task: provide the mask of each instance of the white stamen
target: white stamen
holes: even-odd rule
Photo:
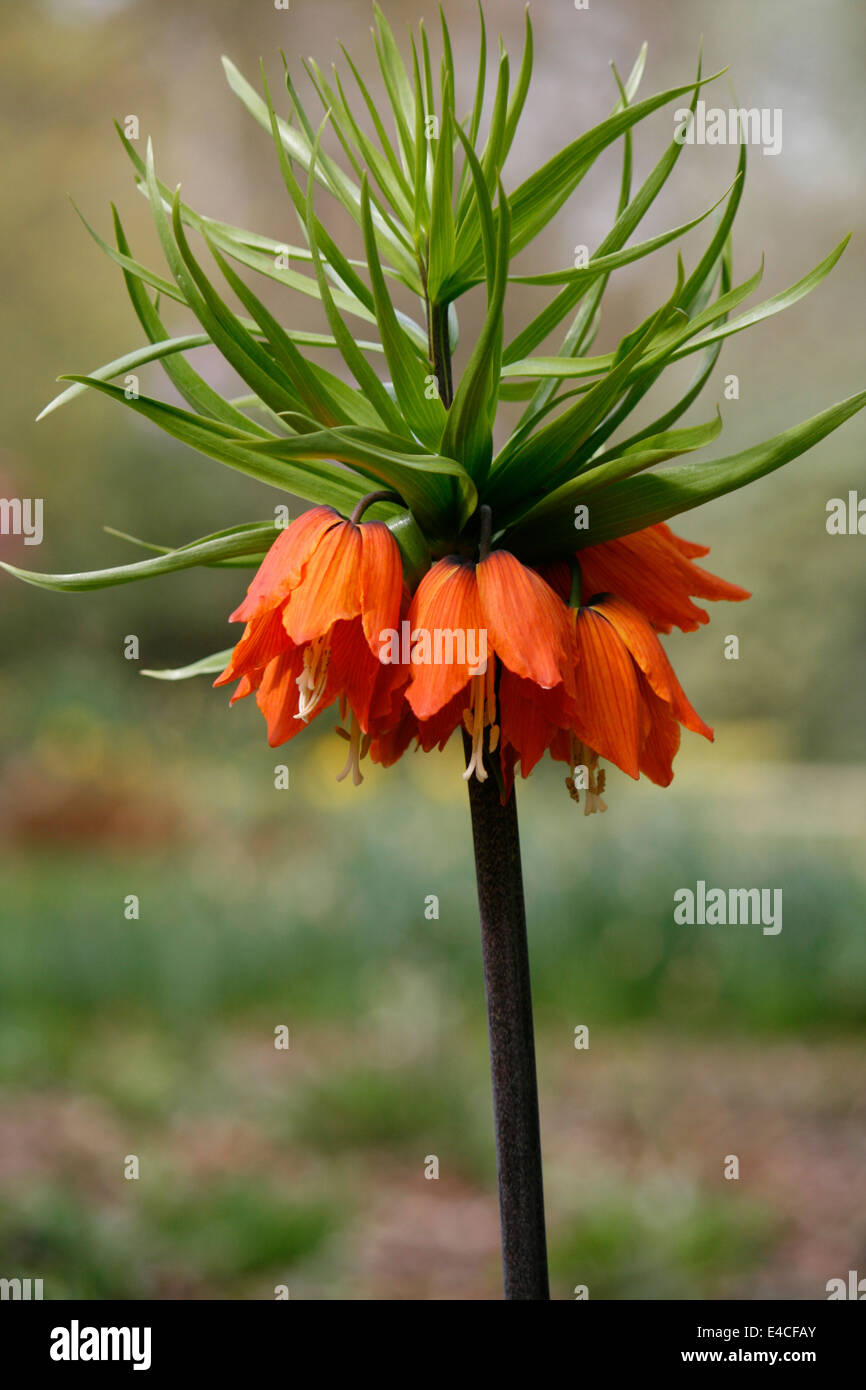
[[[326,636],[316,639],[308,645],[304,652],[304,669],[296,681],[299,694],[299,707],[295,718],[302,720],[306,723],[322,701],[325,691],[330,660],[330,650]]]
[[[348,736],[350,745],[346,763],[336,779],[339,782],[343,781],[351,770],[354,786],[360,786],[364,779],[359,766],[361,758],[365,755],[369,745],[367,736],[364,737],[364,743],[368,747],[362,747],[361,729],[356,717],[352,712],[350,727],[350,732]],[[339,733],[346,733],[342,730],[338,730]]]
[[[464,712],[464,724],[473,741],[471,757],[462,778],[468,781],[474,773],[480,783],[486,781],[489,776],[483,762],[485,727],[490,727],[489,752],[495,751],[499,740],[499,729],[495,722],[494,663],[490,661],[486,675],[472,676],[470,698],[472,707]]]
[[[566,785],[573,800],[578,803],[580,799],[575,779],[576,770],[586,767],[588,785],[585,790],[584,816],[607,811],[607,806],[602,797],[605,786],[606,775],[604,769],[599,768],[599,754],[570,734],[570,763],[573,770],[572,775],[566,778]]]

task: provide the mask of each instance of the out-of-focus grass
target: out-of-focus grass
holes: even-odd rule
[[[725,1283],[745,1269],[750,1269],[772,1246],[780,1231],[768,1207],[754,1201],[709,1197],[683,1183],[655,1184],[643,1191],[626,1192],[619,1188],[592,1192],[592,1202],[585,1202],[560,1231],[549,1255],[555,1296],[572,1297],[580,1284],[588,1288],[591,1298],[664,1300],[724,1297]]]
[[[467,1069],[459,1066],[455,1057],[447,1066],[400,1066],[376,1071],[368,1068],[345,1070],[303,1089],[289,1128],[296,1141],[316,1151],[333,1155],[348,1151],[385,1154],[405,1161],[433,1151],[447,1153],[450,1171],[486,1182],[495,1180],[492,1145],[483,1127],[489,1118],[483,1105],[480,1115],[469,1102],[476,1092]]]
[[[312,1255],[340,1223],[341,1215],[335,1207],[314,1199],[288,1201],[260,1183],[253,1186],[236,1179],[194,1192],[177,1183],[167,1190],[149,1191],[123,1208],[79,1201],[60,1185],[36,1188],[15,1203],[0,1204],[0,1239],[5,1267],[37,1271],[49,1299],[133,1299],[195,1295],[203,1286],[218,1289],[223,1296],[274,1297],[275,1284],[286,1279],[297,1262]]]
[[[276,835],[273,818],[248,825],[232,846],[219,837],[210,856],[203,845],[140,852],[20,851],[3,862],[3,932],[0,938],[0,1068],[8,1075],[45,1064],[52,1076],[63,1063],[53,1044],[66,1028],[106,1013],[169,1020],[174,1034],[194,1034],[203,1020],[281,1008],[298,1018],[360,1017],[391,968],[419,972],[470,1021],[478,1017],[480,980],[475,908],[466,830],[450,807],[426,803],[420,813],[410,786],[396,775],[393,797],[359,807],[357,836],[342,835],[350,812],[287,814]],[[860,928],[866,909],[866,886],[858,865],[832,844],[706,840],[685,816],[663,819],[663,812],[636,840],[609,815],[604,839],[561,804],[554,775],[550,801],[537,797],[524,831],[535,1005],[542,1021],[581,1011],[614,1022],[656,1017],[700,1027],[838,1028],[861,1024],[866,1016],[866,940]],[[781,887],[784,897],[783,930],[765,937],[759,925],[681,927],[673,921],[673,893],[701,878],[711,886]],[[123,905],[131,893],[140,899],[140,919],[126,920]],[[425,897],[439,896],[439,920],[424,918]],[[25,1043],[22,1034],[37,1020],[39,1030]]]
[[[46,688],[33,699],[24,753],[11,757],[0,803],[0,1087],[0,1182],[7,1194],[0,1224],[1,1266],[46,1278],[49,1297],[272,1297],[275,1284],[290,1283],[293,1297],[441,1296],[453,1288],[496,1296],[495,1181],[483,995],[468,818],[457,750],[370,772],[360,791],[333,782],[343,751],[331,733],[314,731],[287,750],[268,750],[255,708],[231,711],[206,687],[178,692],[134,682],[124,695]],[[567,798],[560,768],[544,767],[519,792],[550,1187],[552,1268],[559,1297],[587,1282],[593,1297],[715,1297],[756,1284],[762,1263],[779,1257],[786,1221],[767,1194],[722,1190],[698,1151],[684,1178],[659,1197],[654,1184],[669,1162],[653,1129],[665,1112],[664,1091],[644,1114],[618,1071],[609,1103],[594,1071],[616,1036],[648,1040],[661,1033],[713,1054],[720,1038],[739,1037],[756,1055],[791,1036],[830,1047],[866,1017],[866,882],[859,856],[856,771],[832,802],[813,797],[801,819],[789,793],[799,774],[760,766],[751,746],[709,766],[690,741],[672,793],[611,776],[608,815],[586,820]],[[764,937],[759,926],[687,927],[673,922],[673,893],[703,878],[709,885],[782,888],[783,932]],[[634,1145],[645,1146],[653,1181],[633,1180]],[[436,1245],[447,1236],[448,1250],[472,1248],[465,1271]],[[578,1023],[590,1026],[591,1054],[572,1049]],[[274,766],[290,765],[290,791],[274,789]],[[124,1181],[125,1155],[139,1155],[141,1179]],[[600,1150],[569,1160],[584,1131]],[[440,1182],[424,1179],[429,1154],[440,1159]],[[831,1120],[844,1129],[846,1098],[840,1092]],[[290,1029],[290,1050],[273,1047],[278,1025]],[[131,893],[140,900],[137,920],[123,911]],[[13,701],[26,726],[25,693],[17,689]],[[172,720],[154,721],[171,701]]]

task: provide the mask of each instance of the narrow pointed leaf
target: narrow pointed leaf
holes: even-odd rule
[[[570,508],[573,515],[575,505],[614,483],[630,477],[666,460],[692,452],[709,444],[720,434],[722,427],[721,415],[717,411],[717,417],[705,424],[648,437],[639,444],[620,451],[614,449],[607,455],[600,455],[587,469],[556,489],[525,513],[520,524],[528,527],[540,523],[546,518],[553,518]]]
[[[173,437],[212,458],[269,485],[312,501],[332,505],[345,514],[349,513],[367,489],[364,481],[351,472],[324,464],[319,458],[305,460],[303,466],[273,458],[255,451],[255,447],[283,442],[276,436],[270,442],[253,433],[244,436],[216,422],[144,396],[128,400],[121,388],[91,378],[70,376],[62,379],[78,381],[109,396],[148,419]]]
[[[441,290],[453,271],[456,245],[456,233],[453,206],[453,130],[451,96],[447,83],[434,165],[427,281],[427,294],[431,303],[435,305],[441,302]]]
[[[318,138],[312,168],[308,178],[306,206],[307,229],[322,300],[331,329],[338,343],[345,362],[387,428],[398,435],[407,433],[407,425],[373,369],[367,362],[345,325],[335,305],[325,274],[316,234],[316,223],[313,206],[314,171],[318,146]]]
[[[462,463],[441,455],[429,454],[408,444],[402,437],[356,427],[345,427],[339,429],[321,430],[279,440],[256,442],[250,449],[271,459],[295,462],[334,459],[349,465],[359,473],[393,488],[416,517],[420,525],[435,535],[446,520],[447,501],[451,494],[448,478],[457,478],[462,485],[462,493],[465,498],[460,525],[464,523],[478,499]]]
[[[481,483],[488,473],[492,456],[492,422],[498,393],[502,330],[502,316],[509,265],[510,218],[508,202],[500,183],[499,190],[499,221],[495,251],[495,274],[489,295],[484,325],[458,387],[449,413],[441,448],[446,454],[460,459],[476,483]],[[488,195],[482,172],[476,159],[473,163],[473,175],[479,207]]]
[[[232,535],[203,540],[149,559],[107,569],[73,574],[42,574],[3,563],[2,568],[15,577],[37,587],[62,592],[82,592],[120,585],[200,566],[208,566],[217,561],[263,553],[268,549],[276,534],[273,525],[264,523],[248,527]]]
[[[835,405],[808,420],[756,446],[716,461],[680,465],[640,474],[590,495],[590,528],[578,532],[574,528],[574,509],[570,501],[556,517],[546,516],[542,522],[520,523],[502,541],[524,556],[549,555],[558,548],[562,553],[599,543],[649,527],[747,485],[805,453],[866,405],[866,390]]]
[[[378,257],[365,181],[362,187],[362,213],[364,236],[377,315],[384,348],[398,403],[405,418],[415,436],[431,450],[438,450],[445,424],[446,412],[438,394],[431,399],[427,395],[428,370],[416,358],[396,317]]]
[[[189,679],[201,675],[216,675],[222,672],[228,664],[234,649],[229,648],[223,651],[210,655],[183,667],[171,669],[142,669],[140,675],[163,681],[177,681]]]

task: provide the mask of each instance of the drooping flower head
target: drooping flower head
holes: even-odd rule
[[[498,772],[503,797],[509,797],[517,768],[525,778],[546,752],[569,766],[567,785],[575,801],[583,790],[585,811],[605,810],[603,758],[635,779],[642,774],[663,787],[670,783],[682,726],[712,740],[713,732],[690,706],[658,638],[675,625],[692,632],[709,617],[691,597],[743,600],[749,593],[698,568],[693,559],[708,552],[659,526],[581,551],[574,561],[549,564],[535,571],[507,551],[482,546],[479,560],[456,555],[440,559],[426,571],[409,603],[398,547],[384,523],[345,520],[331,507],[317,507],[298,518],[275,541],[231,620],[245,622],[244,633],[217,685],[240,680],[233,701],[255,692],[272,747],[287,741],[337,700],[348,723],[349,757],[342,774],[360,780],[359,762],[369,750],[374,761],[392,765],[414,741],[425,751],[444,746],[459,728],[469,739],[466,776],[486,780],[491,763]],[[390,650],[398,626],[410,634],[410,650]]]
[[[424,576],[413,599],[409,615],[413,636],[446,632],[467,634],[484,633],[485,671],[472,669],[466,660],[414,662],[406,697],[420,744],[425,750],[445,743],[457,727],[464,727],[472,741],[466,775],[486,779],[483,752],[485,730],[489,730],[487,750],[494,753],[501,737],[504,746],[521,745],[521,729],[512,722],[506,693],[514,682],[531,687],[552,718],[563,714],[573,688],[571,644],[566,607],[540,576],[503,549],[487,554],[476,564],[456,556],[442,559]],[[412,718],[405,724],[411,738]]]
[[[658,785],[667,786],[673,779],[673,760],[680,746],[681,726],[713,740],[713,730],[697,715],[683,692],[657,634],[677,626],[688,632],[709,621],[709,615],[691,602],[692,596],[739,601],[749,598],[748,591],[710,574],[693,563],[693,557],[706,555],[709,549],[678,538],[667,526],[661,525],[578,552],[578,584],[584,600],[570,610],[575,644],[575,692],[569,725],[549,739],[551,755],[573,769],[566,783],[575,801],[584,789],[586,813],[603,809],[604,773],[597,768],[602,757],[636,780],[642,773]],[[547,580],[563,598],[574,587],[573,572],[567,563],[544,567]],[[576,782],[578,769],[582,774],[582,788]]]
[[[229,620],[245,622],[244,632],[225,670],[214,683],[218,686],[240,679],[231,703],[253,693],[267,721],[269,745],[278,746],[295,737],[305,725],[338,700],[343,719],[349,716],[349,758],[340,778],[352,770],[355,782],[360,780],[359,764],[374,732],[388,727],[396,720],[404,674],[400,668],[380,662],[381,634],[399,622],[404,591],[400,551],[384,523],[346,521],[331,507],[316,507],[283,529],[269,550],[243,600]]]

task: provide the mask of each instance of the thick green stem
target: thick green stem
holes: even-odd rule
[[[549,1300],[538,1099],[528,949],[515,792],[503,807],[496,779],[485,757],[488,780],[469,779],[469,791],[475,855],[490,1050],[505,1296],[507,1300]],[[467,762],[471,753],[471,740],[464,734]]]
[[[446,409],[450,409],[453,399],[453,389],[449,329],[448,322],[449,312],[447,304],[428,306],[430,349],[431,359],[440,397]]]

